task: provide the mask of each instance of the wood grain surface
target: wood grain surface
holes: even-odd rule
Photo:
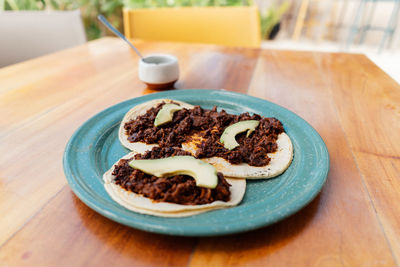
[[[67,184],[62,168],[62,154],[69,138],[80,125],[96,113],[114,104],[130,98],[154,92],[139,81],[137,75],[137,58],[123,42],[113,38],[104,38],[81,46],[0,69],[0,213],[0,266],[286,266],[397,266],[400,262],[400,87],[363,55],[329,53],[301,52],[235,48],[208,45],[144,42],[135,43],[144,54],[160,52],[175,54],[180,62],[181,76],[176,88],[225,89],[245,93],[271,101],[295,112],[309,122],[319,133],[328,147],[331,165],[327,182],[316,199],[296,214],[274,225],[246,233],[223,237],[195,238],[172,237],[148,233],[123,226],[99,215],[82,203],[73,193]]]

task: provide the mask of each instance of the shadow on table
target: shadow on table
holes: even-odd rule
[[[239,234],[217,237],[207,237],[201,238],[170,236],[150,233],[134,229],[120,224],[110,220],[98,214],[89,208],[82,202],[71,192],[74,204],[83,223],[86,227],[97,240],[102,240],[100,245],[104,249],[111,250],[114,254],[118,255],[118,260],[124,260],[138,262],[145,264],[164,265],[168,263],[176,265],[185,265],[189,260],[194,249],[208,250],[209,248],[214,253],[220,251],[232,253],[258,249],[262,247],[267,249],[263,249],[262,258],[278,250],[303,231],[312,220],[318,210],[320,203],[320,194],[309,204],[299,212],[277,223],[270,226],[248,232]],[[152,253],[158,253],[157,257],[152,256]]]
[[[186,265],[193,250],[196,243],[196,238],[190,238],[155,234],[142,231],[117,223],[97,213],[88,207],[77,197],[71,191],[70,193],[78,215],[81,219],[84,228],[81,238],[85,239],[88,247],[96,247],[99,251],[99,258],[104,262],[96,262],[92,260],[93,265],[99,264],[104,265],[111,262],[115,266],[182,266]]]
[[[277,252],[280,249],[285,246],[298,236],[302,231],[306,229],[317,213],[321,202],[321,192],[315,199],[300,211],[281,221],[272,225],[251,231],[243,233],[232,235],[217,237],[210,237],[202,238],[197,247],[198,250],[207,251],[223,251],[226,253],[237,253],[246,254],[247,251],[262,249],[262,254],[251,253],[251,257],[266,257],[270,254]],[[246,260],[255,260],[255,258],[251,259],[246,255]]]
[[[144,86],[142,90],[142,95],[145,95],[155,93],[170,91],[172,91],[176,89],[179,89],[174,86],[172,88],[166,89],[155,89],[149,88]]]

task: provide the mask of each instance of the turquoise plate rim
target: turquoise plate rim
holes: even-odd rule
[[[295,213],[312,201],[321,190],[326,181],[329,168],[329,155],[325,144],[316,130],[303,119],[294,113],[278,105],[268,101],[244,94],[222,90],[188,89],[182,90],[159,92],[127,100],[112,106],[98,113],[89,119],[77,129],[68,142],[64,151],[63,164],[66,178],[72,190],[80,200],[95,211],[112,220],[137,229],[160,234],[187,236],[212,236],[232,234],[257,229],[277,222]],[[285,117],[287,121],[282,121],[289,136],[291,135],[289,130],[289,123],[301,128],[312,143],[313,153],[312,157],[318,161],[318,165],[313,168],[308,182],[304,186],[304,190],[284,198],[283,205],[267,211],[262,204],[267,204],[266,199],[260,199],[260,203],[256,206],[258,210],[244,211],[250,214],[247,221],[231,219],[232,214],[225,215],[224,223],[209,225],[205,223],[196,223],[196,217],[201,215],[192,216],[184,220],[189,220],[189,224],[179,224],[180,218],[164,218],[138,214],[121,207],[108,197],[104,197],[105,189],[103,193],[91,189],[88,185],[89,180],[96,183],[101,180],[93,169],[87,167],[88,162],[76,162],[78,157],[89,157],[93,154],[102,152],[96,151],[91,141],[80,138],[86,133],[100,129],[106,136],[107,128],[102,124],[105,119],[109,127],[116,127],[127,110],[138,104],[157,98],[170,98],[180,100],[180,98],[192,98],[199,93],[204,100],[204,104],[211,102],[206,98],[217,99],[221,104],[234,106],[240,103],[250,112],[254,112],[252,106],[267,108]],[[201,216],[214,216],[231,208],[205,213]],[[87,149],[78,149],[81,142]],[[296,178],[299,170],[293,169]],[[298,141],[292,139],[296,146]],[[310,147],[302,147],[308,151]],[[202,102],[198,97],[197,103]]]

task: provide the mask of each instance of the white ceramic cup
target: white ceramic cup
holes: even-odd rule
[[[174,56],[166,54],[154,54],[145,57],[139,60],[139,79],[145,83],[150,89],[154,89],[158,90],[165,89],[169,89],[173,88],[173,84],[178,80],[179,76],[179,67],[177,58]]]

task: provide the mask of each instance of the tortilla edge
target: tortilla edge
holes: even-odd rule
[[[151,203],[150,199],[128,191],[117,185],[112,182],[113,177],[112,172],[116,163],[120,160],[133,157],[133,156],[138,153],[132,152],[119,159],[107,172],[104,173],[103,178],[105,189],[111,198],[119,204],[132,211],[155,216],[168,217],[182,217],[194,215],[212,210],[232,207],[238,205],[242,200],[246,191],[246,183],[245,179],[233,179],[227,178],[227,182],[231,184],[231,200],[228,202],[216,201],[208,204],[198,205],[184,205],[164,202],[160,203]],[[138,203],[133,203],[126,196],[122,196],[127,194],[133,196],[132,198],[139,200]],[[140,206],[140,202],[150,204],[151,209],[145,206]],[[166,206],[168,210],[160,211],[159,206]],[[123,189],[124,193],[121,193]],[[161,204],[163,205],[156,205]]]
[[[251,166],[245,163],[237,164],[232,164],[220,157],[214,157],[202,160],[208,163],[217,161],[221,162],[217,165],[227,165],[222,168],[217,168],[217,171],[222,172],[225,177],[240,179],[248,179],[252,180],[261,179],[269,179],[280,175],[286,171],[292,162],[293,158],[293,145],[289,136],[284,132],[279,135],[285,135],[285,139],[287,139],[287,149],[288,156],[283,164],[278,170],[269,172],[270,164],[260,167]],[[123,146],[137,153],[143,153],[159,145],[155,144],[147,144],[143,142],[138,142],[132,143],[127,140],[127,136],[123,127],[125,123],[134,118],[145,113],[150,108],[164,101],[164,102],[169,103],[173,101],[179,103],[183,106],[191,109],[193,106],[187,103],[181,101],[168,99],[158,99],[146,102],[145,102],[134,107],[126,113],[120,125],[119,132],[119,139]],[[193,154],[193,150],[182,147],[182,149]],[[247,168],[249,171],[242,171],[243,168]],[[268,155],[274,154],[272,152]],[[136,116],[135,113],[139,113]]]
[[[145,114],[148,109],[155,106],[160,103],[164,102],[169,103],[173,102],[178,103],[185,108],[193,108],[194,106],[184,102],[176,100],[168,99],[157,99],[148,101],[135,106],[128,111],[124,116],[120,124],[118,135],[120,141],[122,145],[132,151],[139,153],[143,153],[148,150],[150,150],[154,147],[159,145],[155,144],[147,144],[143,142],[138,142],[132,143],[128,141],[127,136],[125,132],[124,125],[131,120],[135,119],[138,116]]]

